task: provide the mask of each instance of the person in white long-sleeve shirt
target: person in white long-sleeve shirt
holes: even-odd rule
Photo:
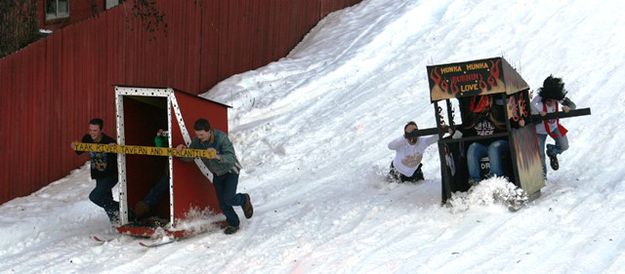
[[[543,87],[539,89],[539,94],[532,99],[531,104],[531,108],[532,114],[539,114],[544,117],[547,113],[559,112],[559,104],[561,104],[563,112],[567,112],[576,108],[575,104],[566,96],[567,91],[564,88],[564,84],[561,78],[556,78],[551,75],[543,81]],[[567,131],[559,122],[559,119],[550,119],[536,125],[536,131],[539,142],[540,155],[543,167],[543,172],[545,176],[547,172],[545,161],[545,143],[548,134],[555,140],[555,144],[546,144],[546,153],[550,160],[550,165],[553,170],[559,170],[559,164],[557,156],[569,148],[568,139],[566,135]]]
[[[417,136],[417,124],[412,121],[406,124],[404,128],[404,132],[403,136],[397,138],[388,144],[389,149],[396,151],[396,154],[391,164],[391,169],[389,173],[389,177],[404,182],[414,182],[425,179],[421,170],[421,163],[424,151],[431,145],[437,142],[439,138],[438,135],[424,136]]]

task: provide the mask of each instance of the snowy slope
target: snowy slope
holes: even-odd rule
[[[86,199],[95,182],[89,180],[86,167],[28,197],[19,198],[0,206],[0,271],[8,273],[74,272],[159,273],[361,273],[622,273],[625,268],[625,167],[622,145],[625,134],[616,124],[625,113],[625,58],[624,1],[486,1],[468,0],[446,1],[405,1],[371,0],[328,16],[286,57],[263,68],[230,77],[203,96],[231,104],[231,136],[244,167],[238,190],[251,193],[255,206],[255,217],[242,222],[242,231],[232,236],[210,233],[148,251],[126,236],[101,246],[88,239],[88,235],[109,230],[104,213]],[[440,206],[440,171],[434,146],[424,155],[425,182],[415,185],[387,184],[383,178],[393,154],[385,147],[389,141],[401,134],[404,123],[414,119],[422,128],[434,126],[433,108],[429,102],[425,65],[503,56],[515,66],[534,89],[550,74],[563,77],[577,107],[591,107],[594,115],[562,121],[569,129],[571,149],[560,157],[561,169],[550,173],[542,197],[515,214],[483,197],[475,197],[459,210]]]

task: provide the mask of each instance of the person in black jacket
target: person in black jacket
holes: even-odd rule
[[[117,155],[113,153],[89,152],[91,172],[91,178],[96,180],[96,186],[89,195],[89,199],[95,204],[104,209],[112,225],[118,224],[119,218],[119,202],[113,200],[112,189],[118,182]],[[113,138],[103,133],[103,120],[99,118],[95,118],[90,120],[88,128],[88,134],[84,135],[81,142],[86,143],[109,144],[115,144],[116,142]],[[75,149],[77,141],[71,143],[72,149]],[[79,156],[83,151],[75,151]]]
[[[203,158],[202,161],[214,176],[212,181],[219,204],[222,211],[226,218],[228,225],[224,230],[224,234],[231,234],[235,233],[239,230],[240,220],[232,206],[239,206],[243,209],[244,215],[249,220],[253,214],[253,208],[249,193],[237,193],[237,188],[241,166],[238,160],[232,143],[226,133],[211,127],[210,122],[206,119],[201,118],[195,121],[193,128],[196,136],[192,141],[188,148],[197,149],[201,149],[216,152],[216,157],[212,159]],[[187,147],[183,144],[179,144],[176,148],[179,151]],[[188,158],[182,160],[191,161],[192,159]]]

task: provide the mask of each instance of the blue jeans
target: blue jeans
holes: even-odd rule
[[[238,182],[239,174],[227,173],[220,176],[214,176],[213,183],[219,203],[221,209],[226,218],[227,223],[231,226],[238,227],[240,223],[239,218],[236,212],[234,211],[233,206],[242,206],[246,202],[244,197],[241,193],[236,193]]]
[[[558,129],[557,129],[552,132],[552,134],[556,135],[555,141],[555,145],[551,144],[546,144],[547,148],[546,151],[547,155],[556,155],[560,154],[565,151],[569,148],[568,138],[561,135]],[[542,164],[544,176],[547,172],[545,157],[545,147],[546,139],[548,135],[544,134],[538,134],[540,156]]]
[[[509,153],[509,146],[507,140],[495,140],[487,146],[476,142],[470,145],[467,152],[467,162],[470,179],[477,181],[481,180],[480,171],[480,159],[484,157],[488,156],[490,164],[490,172],[489,176],[501,176],[504,174],[504,170],[502,160],[502,155],[505,153]]]
[[[104,177],[96,179],[96,186],[89,195],[89,199],[95,204],[104,209],[111,222],[114,223],[119,219],[119,202],[113,200],[112,192],[112,188],[116,185],[118,181],[118,177]]]
[[[145,196],[143,200],[150,208],[154,208],[157,204],[159,199],[166,193],[168,192],[169,186],[169,177],[167,176],[162,176],[156,184],[151,189],[149,193]]]

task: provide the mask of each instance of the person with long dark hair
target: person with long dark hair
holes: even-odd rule
[[[559,163],[557,156],[565,151],[569,148],[569,144],[567,136],[567,129],[560,124],[559,119],[550,119],[536,125],[536,132],[538,137],[540,153],[545,177],[547,173],[545,155],[545,151],[550,160],[550,165],[553,170],[559,170]],[[576,108],[576,105],[566,96],[567,92],[564,88],[564,83],[561,78],[557,78],[551,75],[544,80],[543,85],[538,91],[538,95],[533,98],[531,102],[531,106],[532,114],[539,114],[544,117],[547,113],[559,112],[559,105],[562,105],[562,111],[567,112]],[[555,144],[547,144],[545,148],[546,139],[548,135],[555,141]]]

